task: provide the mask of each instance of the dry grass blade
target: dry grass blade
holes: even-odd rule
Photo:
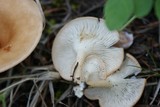
[[[32,101],[31,102],[30,106],[28,107],[35,107],[39,98],[40,97],[42,101],[42,104],[45,106],[43,107],[47,107],[47,106],[42,95],[41,94],[41,93],[45,87],[46,86],[46,82],[44,81],[42,81],[39,87],[37,86],[36,81],[33,81],[35,86],[37,90],[36,94],[34,96]]]
[[[27,107],[30,107],[30,102],[34,88],[35,88],[35,85],[33,85],[30,91],[27,103]]]
[[[156,90],[154,94],[154,96],[151,102],[150,103],[151,106],[155,100],[157,96],[159,91],[160,91],[160,78],[156,89]]]
[[[5,88],[1,90],[0,89],[0,93],[2,93],[6,91],[10,90],[16,86],[25,82],[33,79],[34,78],[27,78],[22,80],[21,80]]]
[[[68,88],[61,96],[57,101],[56,104],[60,103],[61,104],[63,103],[61,101],[65,99],[69,94],[70,96],[71,90],[72,92],[72,87],[74,86],[70,85]]]
[[[28,76],[28,78],[23,79],[15,83],[14,83],[11,85],[1,90],[0,89],[0,93],[1,93],[7,90],[8,89],[9,89],[17,85],[30,80],[56,80],[60,79],[60,76],[58,72],[45,72],[43,73],[30,75],[20,76],[16,76],[8,77],[0,78],[0,80],[5,80],[12,79],[23,78]]]
[[[11,90],[10,95],[10,102],[8,106],[9,107],[11,107],[13,100],[13,90]]]
[[[13,94],[13,88],[10,93],[11,93],[10,96],[10,102],[8,106],[8,107],[12,107],[12,104],[14,100],[13,100],[18,92],[18,91],[22,84],[19,84],[16,88]]]
[[[53,107],[54,107],[54,89],[52,81],[49,81],[49,89],[51,97],[51,99]]]
[[[146,86],[150,86],[157,85],[159,83],[157,82],[153,82],[151,83],[147,83]]]
[[[30,69],[32,73],[36,72],[37,70],[37,72],[42,71],[53,71],[55,69],[53,65],[48,65],[44,66],[40,66],[36,67],[38,66],[34,67],[35,66],[31,67],[27,67],[27,69]],[[56,72],[55,70],[54,72]]]
[[[28,100],[27,105],[27,107],[35,107],[36,104],[40,95],[41,98],[44,106],[47,107],[47,105],[46,105],[44,100],[41,94],[40,94],[44,88],[47,84],[46,85],[46,81],[51,80],[55,80],[60,79],[60,76],[58,72],[44,72],[46,73],[41,73],[37,75],[29,75],[28,78],[23,79],[17,82],[12,84],[1,90],[0,89],[0,93],[4,93],[3,92],[7,94],[8,96],[10,92],[10,102],[8,106],[11,107],[13,102],[13,97],[14,99],[15,95],[19,89],[19,88],[21,85],[23,83],[27,81],[33,81],[34,83],[33,87],[34,86],[35,86],[37,90],[38,90],[33,99],[29,105],[30,99],[32,94],[31,94],[34,88],[32,87]],[[40,87],[37,86],[35,82],[36,81],[42,81],[41,85],[40,86]],[[17,84],[18,86],[15,91],[13,95],[13,90],[15,86],[16,88]],[[14,79],[16,78],[17,80],[17,76],[9,78],[10,79]],[[7,78],[2,78],[2,80],[7,80]],[[23,77],[25,76],[18,76],[18,78]],[[53,90],[51,90],[52,92],[53,95]]]

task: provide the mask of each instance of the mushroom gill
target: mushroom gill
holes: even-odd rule
[[[104,20],[93,17],[81,17],[73,20],[67,23],[58,33],[54,41],[52,49],[52,59],[55,67],[63,78],[70,81],[74,79],[74,82],[80,84],[83,80],[83,74],[82,70],[85,65],[84,64],[87,58],[91,55],[95,56],[99,61],[104,63],[105,69],[104,67],[104,72],[100,71],[100,77],[104,79],[108,76],[114,72],[121,66],[123,59],[123,48],[112,47],[119,40],[119,36],[117,31],[109,31],[105,24]],[[77,64],[78,62],[78,66],[76,66]]]
[[[88,80],[90,83],[89,87],[86,90],[85,88],[84,95],[88,98],[94,100],[98,99],[101,106],[102,107],[131,107],[136,104],[136,103],[140,98],[143,92],[145,86],[146,80],[142,78],[125,78],[131,75],[134,75],[141,71],[141,68],[138,62],[134,57],[129,54],[127,54],[125,59],[122,65],[119,69],[104,80],[103,80],[103,87],[98,85],[99,81],[102,81],[101,79],[93,78],[89,78]],[[96,77],[97,74],[94,73],[92,77]]]

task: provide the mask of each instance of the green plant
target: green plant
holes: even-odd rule
[[[159,20],[160,18],[160,0],[107,0],[107,1],[105,5],[104,10],[105,20],[109,29],[112,30],[122,30],[124,28],[131,22],[136,18],[141,18],[147,15],[148,15],[152,8],[154,8],[155,14]]]
[[[6,94],[4,93],[0,93],[0,102],[2,105],[2,107],[6,107],[6,103],[5,98],[6,100]]]

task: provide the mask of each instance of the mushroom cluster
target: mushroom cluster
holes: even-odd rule
[[[99,18],[91,17],[83,17],[72,20],[68,23],[60,30],[55,39],[53,44],[52,51],[52,57],[55,68],[57,69],[62,77],[63,78],[69,81],[72,81],[78,85],[73,88],[76,94],[79,98],[84,94],[87,98],[92,99],[98,99],[101,107],[131,107],[137,102],[141,95],[143,91],[145,84],[145,79],[129,78],[127,77],[135,75],[141,71],[141,68],[138,62],[134,57],[129,54],[124,55],[124,49],[115,45],[119,43],[120,39],[119,33],[116,31],[109,31],[105,24],[104,20]]]
[[[43,27],[43,18],[42,13],[39,7],[34,0],[1,0],[0,3],[0,49],[0,72],[2,72],[16,65],[26,58],[34,49],[38,43],[40,39],[42,33]]]

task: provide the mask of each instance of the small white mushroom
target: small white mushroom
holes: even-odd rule
[[[122,65],[120,69],[108,77],[107,78],[105,81],[103,79],[103,85],[104,87],[95,87],[98,83],[96,82],[101,80],[94,80],[94,78],[89,78],[91,79],[87,81],[92,81],[92,84],[90,84],[90,87],[86,89],[84,93],[87,98],[95,100],[96,99],[98,99],[101,107],[132,107],[139,99],[143,91],[145,84],[146,80],[144,79],[124,79],[127,77],[136,73],[141,71],[141,68],[139,64],[136,59],[132,56],[128,54],[125,56],[127,56]],[[106,86],[105,87],[104,85],[106,84]]]
[[[91,58],[91,59],[95,60],[95,63],[101,68],[95,72],[99,72],[99,77],[104,79],[108,76],[114,72],[121,66],[123,59],[123,50],[122,48],[112,47],[117,41],[118,43],[119,37],[118,32],[114,31],[109,31],[105,24],[104,20],[92,17],[82,17],[73,20],[68,23],[60,30],[55,39],[53,44],[52,51],[52,57],[55,68],[59,71],[60,75],[65,79],[71,81],[73,78],[75,82],[80,83],[84,80],[84,75],[82,70],[85,65],[84,64],[86,60]],[[94,64],[90,64],[92,65],[89,65],[91,69],[94,68]]]
[[[119,39],[120,37],[119,41],[115,44],[115,46],[124,48],[125,49],[129,48],[133,43],[134,37],[133,39],[133,35],[134,34],[123,31],[119,31],[119,37],[120,35]]]
[[[42,33],[43,27],[43,18],[38,6],[35,2],[34,0],[1,0],[0,3],[0,72],[2,72],[16,65],[29,56],[34,49],[38,43],[40,39]]]

